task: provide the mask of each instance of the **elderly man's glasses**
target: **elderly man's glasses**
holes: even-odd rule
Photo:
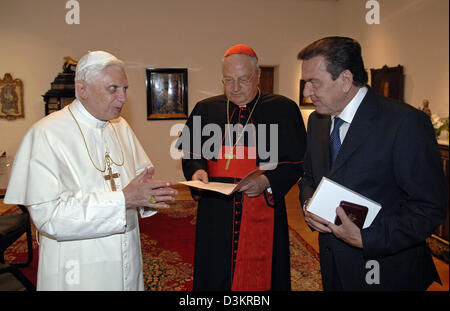
[[[225,85],[232,85],[237,81],[238,84],[241,85],[247,85],[251,83],[255,75],[254,73],[252,76],[248,77],[241,77],[236,80],[232,78],[230,77],[225,77],[222,79],[222,83]]]

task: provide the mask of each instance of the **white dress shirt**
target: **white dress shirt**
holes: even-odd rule
[[[334,125],[334,120],[337,116],[344,121],[344,122],[339,129],[339,136],[342,144],[344,140],[353,119],[361,103],[368,91],[368,87],[361,87],[357,93],[344,109],[339,115],[332,116],[332,123],[330,129],[330,135]]]

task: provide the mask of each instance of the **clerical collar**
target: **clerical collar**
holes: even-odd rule
[[[91,114],[90,114],[81,102],[77,99],[71,105],[80,113],[85,117],[83,120],[93,127],[102,128],[106,126],[108,122],[106,121],[100,120],[96,118]]]
[[[339,115],[332,116],[333,121],[335,117],[338,117],[350,125],[361,103],[368,91],[368,87],[361,87],[358,91],[357,93],[349,103]]]
[[[240,106],[231,101],[229,102],[231,103],[237,107],[239,108],[243,108],[247,107],[247,108],[251,109],[258,99],[259,97],[259,92],[257,92],[255,96],[252,101],[251,101],[248,103],[244,105]],[[262,96],[262,91],[261,94]]]

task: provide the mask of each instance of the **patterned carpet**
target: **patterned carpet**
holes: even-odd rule
[[[192,282],[195,230],[196,204],[192,201],[178,201],[170,209],[161,211],[154,216],[140,220],[141,239],[143,260],[144,281],[146,290],[159,291],[169,291],[192,290]],[[293,229],[289,228],[291,260],[291,279],[293,291],[318,291],[322,290],[319,260],[317,252]],[[24,235],[20,240],[12,245],[5,254],[6,262],[19,261],[24,261],[26,257],[26,240]],[[34,260],[30,267],[21,269],[25,275],[35,284],[38,258],[37,244],[34,240]],[[8,214],[17,211],[9,210]]]

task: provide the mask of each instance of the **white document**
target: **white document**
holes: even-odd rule
[[[238,184],[215,182],[204,183],[201,181],[195,180],[197,181],[181,181],[178,183],[183,184],[192,187],[193,187],[206,190],[218,192],[222,193],[226,195],[229,195],[233,193]]]
[[[219,192],[228,195],[239,191],[252,177],[261,175],[268,170],[275,169],[273,168],[277,166],[273,164],[269,164],[260,167],[260,168],[253,171],[248,174],[237,184],[217,182],[210,182],[206,184],[200,181],[181,181],[178,183],[192,187],[212,191]]]
[[[334,223],[336,216],[336,209],[339,205],[341,201],[346,201],[368,207],[368,212],[362,229],[369,227],[381,208],[381,205],[337,183],[325,177],[323,177],[312,198],[307,210],[312,213],[317,215],[332,223]]]

